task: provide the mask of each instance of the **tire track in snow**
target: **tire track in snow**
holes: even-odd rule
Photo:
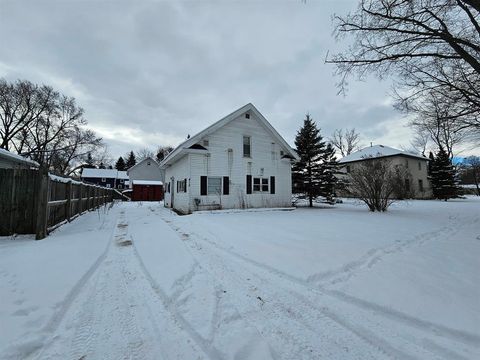
[[[65,313],[50,340],[34,358],[39,359],[64,359],[68,353],[68,359],[130,359],[134,360],[171,358],[206,359],[204,358],[221,359],[217,354],[205,352],[195,337],[187,333],[177,319],[159,299],[138,262],[133,246],[129,246],[127,237],[128,227],[123,211],[120,220],[116,224],[115,230],[109,242],[106,253],[91,275],[78,290],[78,294],[70,303],[70,308]]]
[[[385,317],[415,328],[448,338],[453,338],[458,341],[471,345],[478,346],[480,338],[475,335],[440,325],[427,322],[400,312],[361,300],[336,291],[331,291],[321,288],[313,287],[311,283],[282,272],[278,270],[257,262],[223,247],[207,239],[195,236],[195,237],[221,251],[236,258],[242,262],[247,263],[255,267],[274,275],[278,278],[294,283],[314,292],[320,296],[328,296],[362,309],[372,311]],[[379,343],[392,354],[399,355],[397,350],[385,341],[366,329],[351,324],[330,309],[324,309],[324,312],[335,321],[364,339],[366,341],[374,344]],[[441,356],[445,356],[446,352],[441,350],[441,346],[428,346],[431,352]],[[181,229],[172,224],[169,225],[178,232],[184,233]],[[294,292],[300,301],[305,301],[306,298]],[[422,243],[431,238],[424,233]],[[408,358],[410,355],[400,352],[401,358]],[[459,358],[463,357],[450,350],[450,354],[455,354]],[[307,300],[314,309],[316,306]],[[192,233],[187,238],[193,239]],[[412,244],[412,241],[407,244]]]
[[[31,352],[24,357],[28,359],[41,356],[45,349],[49,347],[53,343],[54,339],[53,335],[56,331],[64,319],[72,304],[78,297],[86,285],[101,265],[106,258],[111,244],[111,240],[115,233],[118,220],[115,220],[115,225],[113,228],[105,249],[102,253],[86,272],[74,286],[63,300],[59,308],[52,316],[46,325],[42,330],[41,340],[38,342],[38,346]]]
[[[208,271],[228,288],[233,283],[235,288],[228,290],[232,292],[239,288],[237,298],[248,292],[256,276],[260,281],[254,288],[258,291],[250,298],[255,301],[259,298],[268,303],[262,308],[244,309],[241,316],[246,316],[250,323],[255,323],[260,332],[276,343],[278,347],[283,348],[283,359],[300,358],[314,358],[327,355],[332,356],[342,350],[347,354],[350,350],[342,345],[348,344],[353,348],[363,349],[355,355],[356,359],[365,358],[365,359],[390,357],[394,358],[411,359],[416,359],[406,353],[394,348],[381,339],[360,327],[349,326],[347,322],[323,308],[321,309],[290,291],[287,291],[276,284],[271,285],[271,279],[259,276],[246,269],[242,269],[242,276],[237,275],[239,269],[233,269],[226,264],[223,256],[215,255],[211,252],[207,253],[189,236],[190,240],[186,241],[194,252],[200,252],[203,260],[208,256],[210,261],[202,261],[202,267],[208,266]],[[301,311],[297,313],[293,310],[300,306]],[[245,281],[246,274],[251,274],[249,279]],[[257,293],[263,296],[255,299]],[[183,233],[177,228],[178,233]]]
[[[396,310],[357,298],[339,291],[326,289],[319,284],[313,284],[300,278],[291,275],[237,253],[208,239],[196,235],[196,239],[208,244],[218,250],[269,273],[277,277],[302,286],[311,291],[317,292],[320,295],[329,296],[354,306],[367,310],[373,311],[388,318],[404,323],[404,324],[448,338],[452,338],[458,341],[471,345],[478,346],[480,343],[480,336],[475,335],[468,332],[450,328],[442,325],[423,320],[417,318]],[[450,236],[459,230],[452,231],[446,234]],[[430,237],[424,236],[422,241],[428,241],[424,239]],[[408,246],[414,243],[409,241]],[[367,259],[362,263],[368,263]],[[402,246],[400,251],[405,248]]]

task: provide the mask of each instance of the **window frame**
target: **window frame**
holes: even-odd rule
[[[247,135],[243,135],[242,141],[243,153],[243,157],[246,158],[251,158],[252,156],[252,141],[251,136]],[[246,150],[245,152],[246,146],[248,146],[248,154],[246,154]],[[245,139],[248,139],[248,144],[245,144]]]
[[[216,195],[220,196],[221,194],[222,196],[222,186],[223,178],[220,176],[207,176],[207,196]],[[218,192],[212,192],[211,193],[210,188],[212,185],[210,183],[212,179],[218,180]]]
[[[270,179],[269,177],[265,177],[259,176],[261,177],[253,177],[252,182],[252,189],[253,193],[269,193],[270,191]]]

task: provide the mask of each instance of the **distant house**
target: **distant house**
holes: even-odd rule
[[[158,163],[152,157],[147,157],[130,168],[127,171],[130,181],[130,186],[132,189],[132,193],[131,197],[133,201],[158,201],[163,200],[163,178],[164,172],[160,168]]]
[[[7,150],[0,148],[0,168],[12,169],[27,169],[36,168],[40,167],[38,163],[34,161],[13,153]]]
[[[159,165],[165,170],[165,205],[184,213],[205,209],[265,207],[291,207],[291,162],[299,157],[295,152],[257,109],[251,104],[247,104],[185,141],[169,154]]]
[[[130,180],[148,180],[163,181],[164,172],[160,169],[159,165],[156,160],[150,157],[147,157],[133,166],[128,169],[127,172]]]
[[[375,145],[360,150],[342,158],[339,161],[343,175],[348,178],[348,174],[353,171],[358,164],[367,161],[371,161],[375,159],[388,159],[393,166],[401,166],[405,168],[409,175],[404,181],[406,190],[413,194],[413,198],[429,198],[432,194],[430,184],[428,178],[428,163],[429,159],[425,157],[383,145]]]
[[[121,190],[129,187],[129,178],[126,171],[119,171],[115,169],[106,169],[84,168],[82,171],[81,177],[83,181],[107,187],[108,188],[113,188]]]

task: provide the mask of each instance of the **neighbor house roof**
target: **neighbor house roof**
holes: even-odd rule
[[[360,161],[371,158],[375,158],[397,156],[403,156],[415,158],[424,160],[428,160],[428,158],[405,151],[382,145],[374,145],[360,150],[346,156],[339,160],[339,163],[346,163]]]
[[[265,128],[278,142],[287,152],[288,156],[294,159],[298,159],[298,155],[296,153],[258,110],[253,104],[249,103],[216,122],[200,132],[186,140],[169,153],[165,159],[160,163],[160,167],[164,167],[166,165],[171,164],[188,152],[207,152],[207,149],[200,149],[194,146],[204,137],[216,131],[229,123],[244,113],[249,111],[254,114]]]
[[[115,169],[100,169],[88,168],[84,168],[82,172],[82,178],[109,178],[124,179],[128,180],[129,178],[126,171],[119,171]]]
[[[11,152],[7,150],[3,149],[0,148],[0,158],[6,159],[12,162],[17,163],[28,165],[34,167],[39,167],[40,165],[36,162],[32,160],[26,158],[20,155]]]

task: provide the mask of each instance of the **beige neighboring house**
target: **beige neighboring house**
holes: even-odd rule
[[[355,166],[363,162],[381,158],[390,160],[393,166],[402,166],[409,172],[410,177],[405,180],[405,184],[406,190],[413,192],[413,197],[420,199],[428,198],[432,195],[430,183],[428,179],[428,163],[429,159],[425,157],[397,149],[382,145],[374,145],[360,150],[342,158],[339,161],[341,172],[348,177],[348,173],[354,170]]]
[[[138,180],[145,181],[149,180],[158,182],[159,180],[163,182],[164,172],[160,168],[158,163],[151,157],[147,157],[130,168],[126,171],[130,180],[130,187],[132,187],[133,181]]]

